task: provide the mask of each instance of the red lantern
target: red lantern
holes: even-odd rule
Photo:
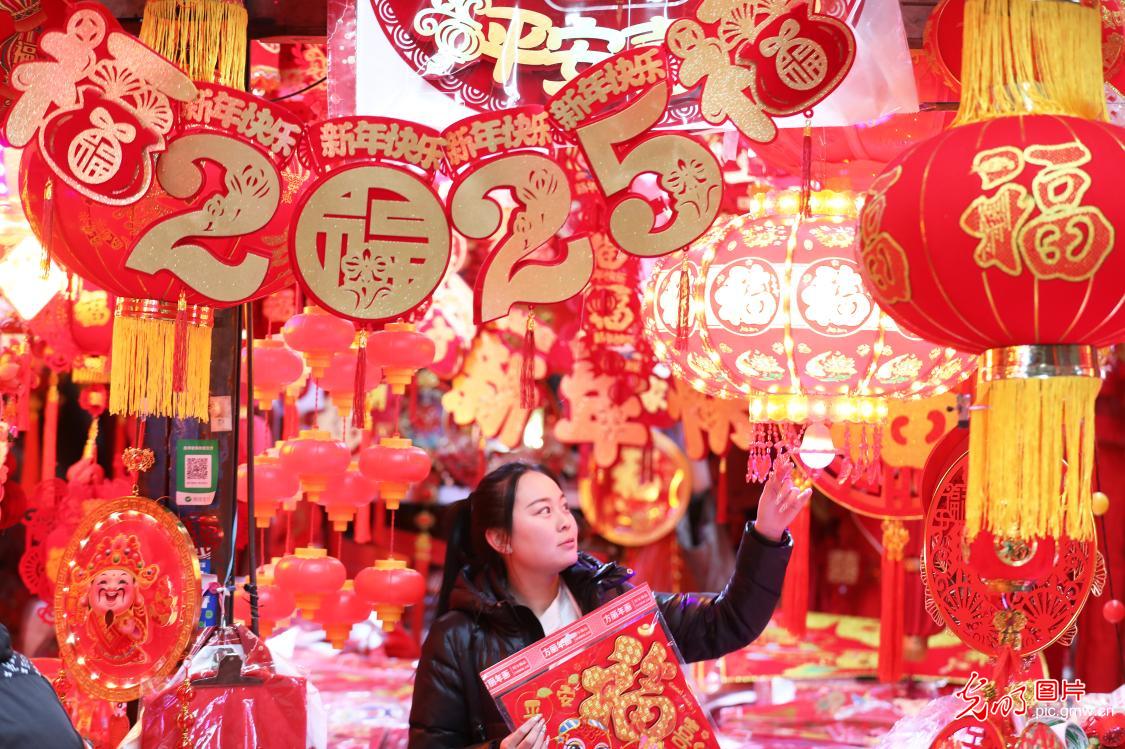
[[[262,638],[269,638],[279,623],[288,621],[296,609],[296,601],[292,594],[271,583],[263,582],[264,578],[259,574],[258,595],[259,633]],[[251,617],[249,595],[244,589],[240,589],[235,598],[235,618],[249,627]]]
[[[401,501],[408,493],[410,485],[423,481],[429,474],[431,467],[431,459],[425,451],[413,445],[410,439],[391,437],[381,438],[379,445],[372,446],[361,452],[359,466],[364,475],[380,483],[380,497],[386,504],[387,510],[398,510]]]
[[[278,394],[300,378],[304,370],[304,363],[299,355],[288,348],[281,340],[271,339],[255,339],[253,348],[254,358],[254,369],[253,396],[260,409],[269,410]],[[242,368],[243,381],[246,382],[246,360],[244,347],[243,351]]]
[[[346,471],[351,460],[350,451],[344,443],[333,439],[327,431],[315,429],[301,430],[296,439],[285,441],[279,453],[282,466],[299,479],[301,487],[308,496],[309,501],[318,502],[330,479]]]
[[[325,597],[333,594],[340,590],[346,579],[346,569],[338,559],[328,556],[326,550],[318,548],[303,547],[295,550],[295,554],[282,557],[276,564],[274,573],[277,586],[295,597],[296,604],[305,618],[312,619]]]
[[[310,305],[305,307],[304,312],[293,317],[283,326],[281,332],[286,344],[291,348],[302,353],[311,369],[314,377],[318,379],[322,378],[335,353],[348,350],[355,337],[355,327],[350,321],[335,316],[317,306]]]
[[[336,650],[341,650],[346,643],[353,625],[368,619],[373,607],[355,592],[355,583],[351,580],[346,580],[338,594],[325,597],[316,615],[316,621],[324,626],[328,640]]]
[[[391,631],[401,619],[404,608],[421,602],[425,596],[426,584],[421,574],[415,570],[407,567],[404,561],[396,559],[377,560],[374,566],[366,568],[357,575],[355,582],[356,590],[363,599],[372,604],[378,617],[383,624],[385,631]]]
[[[74,362],[72,378],[77,384],[109,383],[109,358],[111,351],[114,314],[117,299],[105,291],[85,282],[71,306],[70,323],[71,335],[82,353]]]
[[[328,392],[330,399],[342,415],[352,410],[355,393],[357,361],[358,354],[356,348],[334,354],[328,367],[317,384]],[[369,392],[379,385],[381,380],[380,371],[372,356],[370,347],[366,347],[365,390]]]
[[[276,513],[279,504],[288,500],[300,491],[300,484],[296,477],[282,466],[279,459],[268,454],[255,455],[254,474],[255,506],[254,516],[257,528],[268,528],[271,520]],[[237,499],[243,502],[247,502],[247,467],[243,463],[238,469]]]
[[[375,497],[377,490],[376,484],[359,471],[357,465],[354,461],[347,471],[331,478],[323,495],[318,501],[324,506],[335,531],[344,532],[359,508],[369,504]]]
[[[207,116],[198,108],[181,118],[180,127],[159,159],[155,177],[141,199],[127,206],[101,204],[55,177],[35,142],[25,148],[20,175],[25,214],[43,245],[67,269],[118,297],[114,333],[118,376],[112,380],[110,410],[115,413],[207,418],[212,309],[262,297],[291,283],[287,254],[275,250],[286,234],[295,191],[286,186],[300,179],[298,171],[290,171],[289,155],[267,154],[219,123],[194,119]],[[240,92],[200,83],[208,95],[234,98],[299,128],[283,108]],[[230,181],[227,174],[249,172],[253,179]]]
[[[381,331],[372,333],[368,340],[368,347],[371,352],[371,360],[382,366],[385,380],[395,394],[404,394],[406,387],[410,382],[416,371],[433,364],[435,353],[435,346],[432,340],[425,335],[415,331],[413,324],[407,323],[390,323]]]
[[[866,284],[880,305],[902,325],[920,336],[983,355],[978,382],[978,400],[989,407],[973,413],[973,453],[966,525],[971,536],[982,528],[1006,537],[1068,536],[1080,540],[1092,540],[1091,494],[1093,403],[1101,383],[1095,347],[1119,341],[1125,334],[1125,253],[1114,252],[1116,231],[1125,224],[1125,203],[1120,200],[1118,177],[1125,168],[1125,131],[1104,123],[1071,117],[1039,115],[999,118],[956,127],[896,160],[876,179],[861,218],[861,262]]]

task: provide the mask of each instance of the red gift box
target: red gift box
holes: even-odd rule
[[[180,670],[159,692],[143,697],[143,725],[142,746],[146,749],[178,749],[183,745],[198,749],[293,749],[307,746],[306,679],[277,673],[270,652],[263,642],[243,626],[235,628],[212,628],[203,632]],[[241,665],[232,673],[225,672],[219,656],[242,657]]]
[[[678,749],[706,749],[718,746],[715,728],[686,678],[682,660],[649,588],[642,585],[484,671],[481,677],[512,730],[532,716],[543,715],[549,735],[564,749],[575,747],[674,747]]]

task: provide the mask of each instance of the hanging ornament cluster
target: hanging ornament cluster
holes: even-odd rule
[[[703,393],[721,398],[748,399],[750,418],[756,425],[749,469],[752,477],[764,481],[776,449],[796,450],[809,467],[824,468],[836,453],[824,422],[872,425],[885,420],[889,398],[920,398],[947,390],[971,372],[971,357],[910,335],[880,310],[864,287],[855,257],[856,232],[853,221],[860,203],[853,194],[828,192],[811,193],[805,206],[798,191],[756,196],[748,213],[719,222],[681,257],[658,260],[643,297],[647,331],[657,358],[669,365],[675,375]]]
[[[1119,282],[1122,254],[1114,252],[1116,226],[1122,219],[1116,176],[1121,171],[1125,131],[1105,123],[1098,8],[1079,4],[967,0],[964,5],[965,28],[961,107],[954,128],[899,157],[876,179],[861,217],[860,259],[866,284],[884,309],[906,328],[942,344],[981,355],[972,436],[966,524],[970,538],[982,531],[1027,541],[1046,537],[1091,540],[1095,536],[1091,508],[1095,399],[1102,383],[1095,347],[1120,340],[1125,330],[1125,295]]]

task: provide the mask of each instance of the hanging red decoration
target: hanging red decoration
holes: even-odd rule
[[[334,531],[341,532],[346,530],[348,524],[354,517],[359,508],[371,503],[377,492],[376,483],[359,471],[357,463],[353,461],[348,470],[331,478],[328,483],[325,491],[318,501],[326,508],[328,519],[332,522]]]
[[[354,389],[356,385],[357,354],[354,349],[335,353],[317,384],[326,391],[330,399],[342,416],[351,412],[356,401]],[[370,344],[365,349],[366,363],[364,381],[365,392],[360,402],[366,402],[366,395],[381,383],[381,369],[375,362],[372,355]]]
[[[310,501],[319,502],[331,479],[345,472],[351,460],[350,450],[343,442],[333,439],[327,431],[317,429],[301,430],[297,438],[285,441],[280,447],[279,456],[282,467],[299,479],[301,488],[307,495]]]
[[[346,571],[344,565],[337,559],[328,555],[325,549],[306,547],[302,547],[295,550],[294,554],[282,557],[275,565],[274,574],[275,582],[278,587],[294,596],[297,606],[305,618],[312,619],[324,599],[340,590],[346,579]]]
[[[268,294],[290,283],[287,255],[277,250],[284,242],[292,203],[301,180],[291,159],[301,125],[280,106],[237,91],[210,84],[199,84],[197,98],[183,108],[150,184],[129,206],[102,203],[56,176],[47,160],[49,152],[35,143],[26,150],[20,172],[21,196],[28,219],[46,250],[65,267],[117,297],[113,344],[118,357],[118,376],[111,382],[111,411],[117,413],[206,418],[212,307],[233,305]],[[165,104],[167,120],[172,125],[172,110]]]
[[[281,333],[285,342],[290,348],[303,354],[305,359],[312,371],[313,376],[318,380],[322,378],[336,353],[348,350],[355,337],[355,326],[350,322],[330,313],[315,305],[307,305],[301,314],[296,315],[289,319],[282,328]]]
[[[316,615],[316,621],[324,626],[328,640],[336,650],[342,650],[348,639],[352,626],[357,623],[367,620],[372,610],[371,604],[364,600],[355,590],[355,582],[347,579],[338,593],[325,597]]]
[[[359,462],[360,468],[364,475],[380,484],[379,495],[388,510],[396,510],[409,491],[411,485],[421,482],[429,475],[431,468],[431,458],[424,450],[413,445],[410,439],[395,437],[386,437],[381,439],[379,444],[367,448],[361,453]]]
[[[1102,612],[1105,619],[1110,623],[1116,625],[1125,620],[1125,605],[1119,599],[1111,599],[1104,604]]]
[[[417,371],[433,363],[435,354],[435,345],[427,336],[416,331],[412,323],[390,323],[383,330],[372,333],[368,340],[371,360],[382,366],[384,379],[394,394],[402,395]]]
[[[356,590],[363,599],[372,604],[379,619],[383,624],[385,631],[391,631],[401,619],[404,607],[421,603],[424,597],[426,588],[425,581],[417,571],[406,566],[404,561],[397,559],[383,559],[376,561],[375,565],[360,571],[355,580]]]
[[[299,355],[286,346],[283,341],[272,338],[254,340],[254,380],[252,389],[254,399],[261,410],[266,411],[271,409],[274,401],[290,385],[299,380],[304,371],[304,363]],[[246,355],[244,347],[242,359],[242,378],[246,382]]]
[[[254,457],[254,517],[257,528],[268,528],[280,505],[289,500],[300,491],[300,484],[296,476],[284,467],[278,458],[267,454],[261,454]],[[237,499],[244,504],[247,500],[247,467],[243,463],[238,469]]]

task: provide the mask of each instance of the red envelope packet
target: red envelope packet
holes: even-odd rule
[[[620,747],[665,747],[679,749],[707,749],[719,747],[714,726],[688,682],[681,657],[647,584],[632,590],[591,613],[482,672],[481,677],[512,730],[535,714],[544,716],[548,733],[562,749],[616,749]]]

